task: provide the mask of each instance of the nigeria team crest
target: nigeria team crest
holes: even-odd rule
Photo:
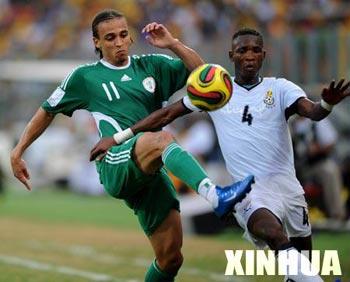
[[[149,92],[154,93],[155,91],[156,84],[154,78],[152,77],[149,77],[145,78],[142,82],[144,88]]]

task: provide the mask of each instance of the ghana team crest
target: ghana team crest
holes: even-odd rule
[[[267,108],[271,108],[274,107],[274,103],[275,101],[273,95],[273,93],[270,89],[265,95],[265,96],[264,100],[263,100],[266,105]]]
[[[155,92],[156,85],[155,81],[153,77],[149,77],[145,78],[142,82],[143,86],[148,92],[153,93]]]

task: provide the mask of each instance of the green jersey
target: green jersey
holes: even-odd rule
[[[101,60],[95,63],[81,66],[73,70],[47,100],[42,104],[42,108],[48,112],[53,113],[62,113],[66,115],[71,116],[75,110],[82,109],[86,109],[93,115],[100,133],[101,137],[111,136],[116,132],[130,127],[164,105],[172,94],[183,87],[189,74],[182,61],[166,55],[156,54],[136,56],[129,57],[128,65],[121,67],[116,67],[103,60]]]

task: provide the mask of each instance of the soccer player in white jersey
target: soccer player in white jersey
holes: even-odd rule
[[[209,112],[215,126],[222,152],[229,172],[234,179],[239,179],[251,173],[256,176],[256,183],[248,197],[241,203],[236,206],[235,217],[245,231],[246,237],[260,247],[268,246],[275,251],[312,250],[311,228],[308,218],[308,209],[304,197],[303,189],[295,175],[292,146],[287,121],[291,115],[296,114],[318,121],[329,115],[333,107],[350,94],[349,88],[350,82],[344,83],[343,78],[339,83],[331,82],[329,86],[323,89],[321,102],[314,102],[308,99],[304,91],[297,85],[283,78],[263,77],[259,73],[266,55],[261,34],[251,29],[242,29],[233,35],[232,42],[232,49],[229,53],[229,58],[234,63],[235,75],[233,79],[233,96],[227,105],[217,111]],[[135,134],[141,131],[154,130],[167,124],[176,118],[188,113],[188,109],[197,111],[186,95],[182,100],[152,114],[146,119],[134,125],[131,129]],[[103,139],[92,149],[92,158],[105,153],[110,146],[115,144],[114,139]],[[286,281],[321,281],[320,276],[310,277],[304,277],[298,266],[299,275],[286,277]]]

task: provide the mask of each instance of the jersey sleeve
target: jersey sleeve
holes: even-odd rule
[[[281,96],[281,101],[282,107],[284,110],[291,106],[294,102],[296,102],[299,98],[306,97],[306,93],[297,85],[290,81],[285,79],[277,79],[279,80],[279,84]]]
[[[173,93],[174,94],[177,90],[181,89],[185,85],[190,72],[187,69],[182,61],[182,60],[165,55],[159,54],[153,56],[154,60],[156,64],[155,68],[156,70],[156,76],[159,94],[162,101],[167,101]]]
[[[182,102],[185,107],[190,110],[194,112],[199,112],[203,111],[201,110],[194,105],[192,103],[188,96],[187,95],[183,97]]]
[[[64,80],[61,84],[41,106],[45,111],[49,112],[54,114],[61,113],[68,116],[72,116],[72,115],[75,110],[87,108],[87,93],[83,76],[81,72],[77,69],[72,71]]]

